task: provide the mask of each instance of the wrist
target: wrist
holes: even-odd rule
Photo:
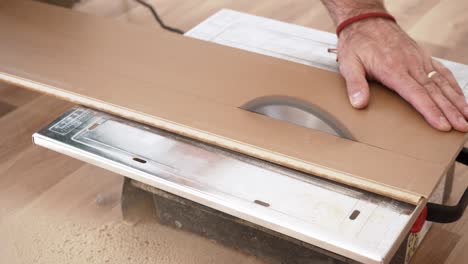
[[[332,19],[336,27],[337,26],[344,21],[349,18],[355,16],[365,13],[374,12],[387,12],[385,8],[383,0],[320,0],[326,7],[329,12]]]
[[[337,26],[342,23],[349,18],[357,16],[368,13],[388,13],[388,12],[382,4],[376,3],[372,6],[368,5],[359,7],[359,6],[348,7],[344,7],[339,10],[336,13],[333,20],[334,20],[336,26]]]
[[[360,33],[372,34],[372,32],[376,33],[387,32],[390,30],[398,30],[399,28],[398,24],[393,20],[383,17],[368,17],[370,18],[363,19],[352,23],[343,28],[339,33],[339,39],[347,38],[352,35]]]

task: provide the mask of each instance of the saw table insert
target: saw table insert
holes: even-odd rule
[[[419,114],[396,95],[376,84],[372,85],[371,105],[364,111],[354,111],[348,102],[343,79],[336,73],[160,31],[154,28],[126,24],[122,22],[99,18],[33,2],[5,0],[0,3],[0,34],[10,36],[0,42],[0,79],[21,86],[150,125],[168,131],[281,165],[417,205],[429,197],[463,145],[466,135],[456,132],[442,133],[430,128]],[[355,140],[350,140],[257,114],[240,108],[250,102],[271,97],[292,98],[337,119]]]

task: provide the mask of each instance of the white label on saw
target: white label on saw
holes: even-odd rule
[[[72,131],[88,120],[88,119],[92,117],[92,113],[90,111],[83,109],[77,109],[70,114],[59,122],[53,125],[49,130],[56,133],[61,135],[65,135]]]

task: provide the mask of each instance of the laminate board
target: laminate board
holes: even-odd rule
[[[333,29],[331,18],[329,17],[325,8],[319,1],[295,0],[284,1],[280,0],[272,0],[268,2],[262,1],[236,0],[224,0],[214,1],[196,0],[192,1],[176,0],[169,2],[162,0],[152,0],[146,1],[157,8],[158,12],[167,24],[187,31],[218,11],[222,8],[231,9],[255,15],[267,17],[286,22],[293,22],[296,24],[306,26],[313,26],[319,29],[332,31]],[[155,29],[159,29],[150,12],[145,8],[141,6],[137,6],[118,17],[118,19],[138,24],[154,25]]]
[[[37,93],[29,90],[21,89],[17,89],[17,87],[13,86],[4,83],[0,83],[0,101],[6,102],[7,103],[15,107],[18,107],[29,102],[33,99],[37,98],[40,94]]]
[[[386,1],[386,6],[391,13],[396,16],[400,25],[412,35],[415,39],[435,56],[464,63],[468,63],[467,27],[452,27],[453,19],[465,15],[467,6],[466,1],[412,0],[398,0],[394,1]],[[468,244],[468,234],[467,215],[454,224],[435,224],[418,250],[412,262],[416,264],[431,264],[448,263],[459,264],[466,263],[468,259],[468,253],[465,249]],[[297,3],[293,1],[290,6],[302,8],[303,12],[295,15],[289,15],[289,8],[274,14],[266,12],[256,14],[288,22],[332,31],[333,27],[327,17],[323,18],[323,10],[316,6],[311,6],[312,2],[306,3]],[[181,18],[196,17],[193,21],[200,21],[222,8],[229,8],[251,13],[256,12],[260,1],[250,1],[243,6],[232,6],[228,3],[217,0],[204,0],[202,8],[196,8],[184,13],[172,12],[168,14],[160,11],[161,15],[170,18],[172,22],[185,29],[189,29],[198,23],[188,24],[178,22]],[[453,204],[457,202],[468,183],[467,166],[457,165],[455,176],[454,190],[448,203]],[[137,7],[119,18],[132,23],[145,23],[149,25],[154,25],[154,19],[147,14],[147,10],[141,7]],[[453,30],[450,34],[453,38],[443,39],[438,31],[433,30],[434,23],[441,27],[440,34]],[[439,45],[431,43],[430,38],[438,38]],[[448,6],[457,6],[457,11],[446,12],[452,8]],[[177,7],[177,3],[162,0],[162,2],[170,3]],[[433,20],[433,14],[437,14],[439,20]],[[267,1],[273,5],[278,5],[273,1]],[[418,30],[426,31],[427,36]],[[456,38],[456,43],[450,43]]]
[[[134,8],[140,5],[134,0],[105,0],[97,1],[81,0],[79,4],[74,6],[74,10],[85,13],[111,17],[117,17],[124,14],[128,12],[133,8]]]
[[[60,174],[64,178],[45,177],[42,186],[50,186],[23,199],[25,192],[15,193],[0,198],[3,207],[11,209],[8,214],[0,209],[0,218],[7,220],[0,222],[0,259],[8,264],[23,263],[106,263],[123,263],[127,262],[172,264],[177,263],[269,263],[261,260],[248,257],[201,238],[182,232],[160,226],[151,218],[132,223],[123,223],[118,210],[118,191],[121,185],[121,177],[88,165],[77,173],[62,173],[69,169],[65,166],[55,166],[49,173]],[[468,217],[466,213],[456,224],[436,224],[422,244],[411,263],[418,264],[465,264],[468,259]],[[433,8],[431,0],[399,0],[385,2],[399,19],[408,18],[415,22],[421,21],[420,28],[431,23],[430,18],[424,15]],[[164,0],[158,3],[174,4],[171,13],[160,12],[163,18],[175,23],[181,15],[189,21],[191,16],[197,17],[192,21],[198,21],[227,6],[220,0],[208,0],[200,1],[201,6],[210,8],[195,8],[183,13],[176,12],[178,1]],[[12,152],[17,157],[16,172],[19,176],[22,167],[26,171],[30,165],[28,158],[22,159],[23,153],[37,156],[34,162],[38,168],[47,167],[50,156],[45,154],[48,150],[32,146],[28,135],[11,139],[22,147],[22,140],[28,144],[28,148],[19,148]],[[281,15],[289,18],[283,21],[301,24],[300,20],[306,21],[309,13],[312,27],[325,29],[327,21],[314,18],[315,9],[307,3],[302,3],[303,13],[298,13],[296,17],[289,14],[289,7],[276,14],[264,12],[259,14],[279,20]],[[426,45],[435,55],[445,58],[467,63],[468,45],[463,45],[463,37],[451,48],[446,48],[442,45]],[[57,116],[53,111],[53,105],[32,105],[26,104],[33,99],[23,98],[21,106],[14,109],[12,113],[19,111],[17,118],[30,112],[41,112],[40,116],[48,114],[48,123]],[[466,166],[456,165],[454,190],[448,203],[452,204],[458,200],[462,190],[468,183],[468,170]],[[134,0],[87,0],[97,8],[85,10],[99,15],[120,2]],[[445,14],[446,5],[457,4],[461,14],[468,5],[468,1],[450,0],[434,8],[433,12],[438,12],[449,23],[454,13]],[[245,1],[242,11],[253,13],[262,5],[264,10],[273,10],[267,5],[277,5],[276,1],[268,0]],[[15,183],[27,191],[28,178],[33,181],[45,175],[30,171]],[[0,137],[8,136],[10,132],[9,126],[18,126],[18,123],[0,123]],[[148,16],[138,19],[134,12],[131,17],[136,19],[150,27],[157,27],[152,17]],[[16,105],[17,96],[2,97],[2,84],[0,84],[0,97],[9,104]],[[31,122],[25,122],[22,128],[34,130],[40,129],[42,125]],[[197,24],[176,24],[187,30]],[[0,169],[0,179],[11,175]],[[141,15],[146,14],[146,9],[139,7]],[[17,91],[30,92],[12,87]],[[17,149],[11,144],[12,151]],[[468,35],[464,34],[465,42]],[[143,211],[142,216],[149,211]],[[38,150],[32,153],[33,148]],[[79,4],[87,2],[83,0]]]
[[[410,1],[406,0],[395,0],[393,1],[384,1],[386,7],[389,12],[395,15],[399,25],[408,32],[420,21],[422,21],[421,17],[422,17],[435,8],[440,1],[441,0],[414,0]],[[420,42],[424,39],[416,39]],[[412,36],[413,38],[417,38],[419,36]]]
[[[34,146],[29,146],[18,153],[16,157],[7,164],[4,163],[0,165],[0,174],[3,175],[0,179],[0,223],[3,218],[16,212],[29,204],[33,198],[38,196],[62,180],[62,179],[76,170],[84,164],[77,160],[68,158],[55,152],[49,150],[45,151]]]
[[[4,102],[0,101],[0,117],[11,111],[15,108],[14,106],[6,102]]]
[[[58,116],[72,106],[70,103],[46,96],[40,96],[34,99],[20,107],[0,117],[0,127],[2,131],[2,135],[0,138],[0,171],[3,166],[7,166],[11,161],[15,159],[17,155],[30,146],[31,142],[31,135],[36,131],[38,127],[47,125],[51,121],[51,117]],[[49,111],[38,111],[35,109],[41,109],[41,107],[48,107]]]
[[[133,222],[122,221],[120,209],[120,196],[122,181],[120,176],[90,165],[85,165],[67,175],[43,192],[38,194],[19,210],[8,214],[6,218],[0,218],[0,262],[9,264],[32,263],[68,263],[72,264],[91,263],[197,263],[212,264],[220,263],[233,264],[240,263],[251,264],[266,264],[266,262],[247,256],[206,239],[161,225],[154,220],[151,208],[145,207],[137,211],[137,216]]]
[[[466,36],[468,33],[468,27],[466,26],[468,22],[468,18],[466,15],[468,11],[468,6],[465,4],[461,4],[457,1],[443,0],[445,1],[439,1],[436,6],[424,14],[423,19],[418,20],[409,30],[410,34],[417,39],[424,42],[444,47],[451,51],[441,55],[445,57],[458,62],[464,63],[468,63],[468,54],[466,51],[466,47],[468,47],[468,40]],[[450,16],[450,20],[446,18]]]
[[[3,1],[0,6],[0,33],[11,36],[0,44],[0,79],[44,93],[116,114],[180,134],[333,180],[416,204],[423,197],[428,197],[465,141],[465,135],[457,132],[443,133],[430,128],[420,115],[396,95],[373,83],[371,105],[364,111],[353,110],[347,101],[343,79],[338,74],[217,45],[165,32],[156,32],[153,28],[131,25],[31,2],[19,1]],[[271,95],[298,98],[327,112],[341,122],[358,141],[351,141],[276,120],[241,109],[242,105],[252,100]]]

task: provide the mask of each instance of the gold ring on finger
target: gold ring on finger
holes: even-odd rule
[[[427,77],[430,79],[433,77],[437,74],[439,73],[436,71],[432,71],[428,73]]]

